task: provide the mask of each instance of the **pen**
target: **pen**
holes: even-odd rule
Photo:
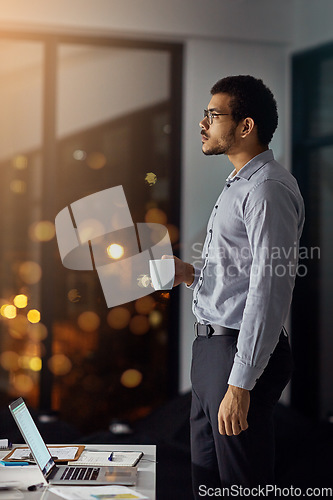
[[[19,461],[12,462],[8,462],[1,460],[0,459],[0,463],[5,466],[27,466],[30,464],[27,462],[17,462]]]
[[[38,489],[43,487],[44,486],[46,485],[43,483],[37,483],[39,484],[32,485],[27,488],[30,491],[36,491]]]
[[[113,452],[111,452],[109,457],[108,458],[109,461],[112,461],[113,456]]]

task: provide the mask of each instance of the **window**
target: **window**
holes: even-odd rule
[[[122,185],[135,223],[149,221],[167,224],[176,255],[179,242],[181,64],[182,48],[178,45],[108,39],[56,36],[21,36],[3,34],[0,43],[2,80],[6,82],[0,97],[3,111],[0,120],[2,145],[0,163],[2,173],[0,226],[3,237],[0,244],[1,270],[0,298],[1,302],[0,379],[3,395],[10,400],[21,394],[31,406],[60,411],[61,418],[76,425],[84,432],[108,425],[110,418],[136,419],[148,413],[178,390],[178,350],[177,325],[178,293],[155,292],[145,298],[108,310],[96,272],[68,270],[62,266],[54,234],[54,219],[58,212],[78,199],[110,187]]]
[[[305,200],[306,210],[306,220],[302,242],[303,253],[300,262],[304,267],[301,271],[303,276],[298,278],[299,286],[295,290],[293,310],[293,343],[296,366],[292,389],[292,401],[295,406],[306,414],[322,418],[329,418],[333,412],[333,388],[331,372],[331,361],[333,349],[331,299],[333,292],[333,266],[331,257],[333,248],[333,123],[333,45],[329,45],[297,55],[293,58],[293,168]]]

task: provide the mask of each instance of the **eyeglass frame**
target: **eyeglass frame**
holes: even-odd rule
[[[231,115],[228,113],[215,113],[207,109],[204,109],[204,119],[207,118],[208,120],[209,125],[212,125],[213,123],[213,119],[218,116],[223,116]]]

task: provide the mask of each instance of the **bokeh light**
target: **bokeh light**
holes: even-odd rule
[[[27,315],[27,319],[28,319],[30,323],[37,323],[40,321],[41,317],[41,316],[40,312],[36,309],[32,309],[28,311]]]
[[[26,354],[24,355],[19,356],[19,358],[18,363],[19,361],[19,367],[22,369],[26,369],[24,370],[30,369],[30,364],[31,356],[30,356]]]
[[[110,310],[107,316],[107,321],[110,327],[114,329],[119,330],[123,329],[127,327],[129,323],[131,318],[131,314],[129,310],[127,308],[123,307],[114,307],[114,308]]]
[[[24,170],[27,168],[28,164],[28,158],[24,155],[16,155],[12,160],[12,167],[18,170]]]
[[[89,153],[87,157],[86,162],[89,167],[94,170],[98,170],[102,168],[106,165],[107,160],[104,154],[100,152],[91,152],[93,153]]]
[[[144,314],[148,315],[154,308],[156,304],[155,300],[149,295],[136,300],[135,304],[135,308],[138,314]]]
[[[27,284],[35,284],[39,282],[41,278],[42,274],[42,270],[40,265],[37,263],[33,261],[26,261],[21,264],[20,264],[18,269],[18,273],[21,279]]]
[[[150,323],[152,327],[156,328],[160,326],[162,324],[163,320],[163,316],[161,312],[157,310],[155,310],[151,312],[149,316],[149,323]]]
[[[167,221],[167,217],[166,213],[162,210],[158,208],[151,208],[146,212],[145,217],[145,222],[148,223],[158,223],[164,225],[166,225]]]
[[[137,278],[137,280],[138,286],[141,288],[147,288],[151,283],[151,279],[149,275],[143,274]]]
[[[49,369],[54,375],[58,376],[62,376],[67,374],[71,371],[72,367],[72,364],[70,360],[66,355],[62,354],[54,354],[48,361],[48,365]]]
[[[130,329],[131,332],[136,335],[141,335],[145,334],[149,331],[150,325],[147,316],[141,315],[135,315],[131,320],[129,325]]]
[[[120,380],[122,385],[128,388],[134,388],[138,386],[142,381],[143,376],[141,372],[135,369],[128,369],[121,375],[121,379]]]
[[[7,302],[3,302],[3,303],[0,308],[0,312],[1,316],[4,316],[4,313],[3,315],[5,308],[9,305]]]
[[[27,306],[28,302],[28,297],[24,294],[19,294],[15,296],[13,300],[14,304],[17,308],[24,308]]]
[[[44,324],[39,322],[39,323],[32,324],[28,324],[27,329],[27,334],[29,338],[32,342],[39,342],[43,340],[47,337],[48,333],[47,328]]]
[[[15,306],[10,304],[6,304],[1,307],[1,315],[6,318],[8,319],[12,319],[16,318],[17,314],[17,310]]]
[[[87,154],[84,150],[78,149],[73,152],[73,157],[75,160],[82,161],[86,159],[87,158]]]
[[[124,254],[124,247],[118,244],[114,243],[107,247],[107,253],[110,258],[116,259],[120,259]]]
[[[34,356],[40,356],[41,354],[41,345],[37,343],[31,342],[27,342],[25,345],[25,353],[28,357],[29,355],[29,359]]]
[[[35,356],[31,358],[29,362],[29,366],[32,371],[36,371],[36,372],[41,370],[42,366],[42,361],[40,357],[36,356]]]
[[[19,179],[15,179],[11,181],[9,186],[11,191],[16,194],[21,194],[26,192],[27,186],[25,181]]]
[[[171,134],[172,128],[170,124],[165,124],[163,127],[163,132],[167,135]]]
[[[88,332],[92,332],[98,329],[98,328],[100,324],[100,319],[98,315],[95,312],[91,311],[86,311],[82,313],[78,317],[77,321],[79,326],[83,331]]]
[[[30,225],[28,233],[31,240],[33,241],[44,242],[49,241],[53,239],[55,235],[55,224],[50,221],[45,220],[43,221],[36,222]]]
[[[145,181],[149,186],[153,186],[157,181],[157,177],[154,173],[150,172],[146,174]]]
[[[80,301],[81,297],[81,296],[78,290],[76,289],[70,289],[67,295],[69,301],[75,303]]]
[[[80,225],[80,238],[81,242],[86,242],[95,238],[97,234],[98,235],[102,235],[105,234],[105,228],[101,221],[97,220],[99,219],[90,218],[89,219],[85,219]]]

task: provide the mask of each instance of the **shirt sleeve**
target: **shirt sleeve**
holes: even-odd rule
[[[266,180],[251,191],[244,209],[244,221],[249,240],[253,260],[250,271],[249,288],[238,339],[237,350],[228,383],[245,389],[252,390],[267,364],[278,342],[281,330],[288,313],[291,301],[297,267],[299,238],[302,224],[300,201],[296,193],[282,183],[274,180]]]
[[[198,268],[193,266],[194,268],[194,279],[191,285],[186,285],[186,287],[192,290],[195,288],[198,282],[201,270]]]

